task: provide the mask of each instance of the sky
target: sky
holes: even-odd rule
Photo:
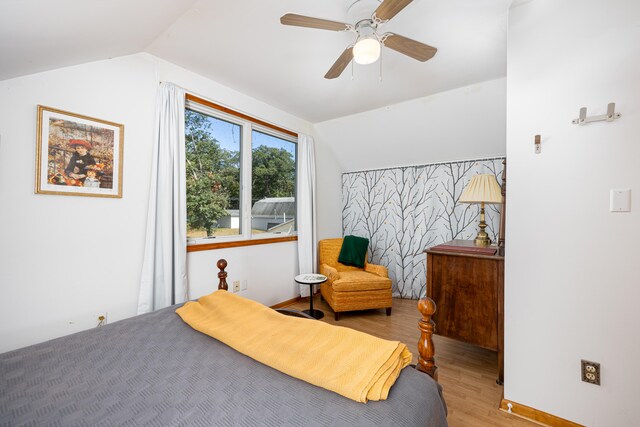
[[[241,136],[241,126],[216,118],[208,116],[208,120],[212,126],[211,130],[214,138],[219,142],[221,147],[231,151],[239,151]],[[283,148],[291,154],[295,159],[295,144],[291,142],[260,132],[254,130],[252,133],[252,142],[253,148],[263,145],[270,147]]]

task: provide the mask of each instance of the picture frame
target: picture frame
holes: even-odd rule
[[[122,198],[122,169],[123,159],[124,125],[75,113],[38,105],[37,114],[36,175],[35,194],[46,194],[75,196]]]

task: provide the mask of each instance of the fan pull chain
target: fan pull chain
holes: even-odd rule
[[[352,58],[351,65],[351,79],[353,82],[354,78],[354,61]]]
[[[382,73],[382,69],[383,53],[383,49],[381,49],[379,63],[379,83],[382,83],[382,77],[383,79]]]

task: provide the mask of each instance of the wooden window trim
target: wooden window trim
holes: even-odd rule
[[[286,237],[264,238],[258,238],[243,240],[238,240],[223,242],[197,244],[187,245],[187,252],[193,252],[238,247],[258,245],[278,243],[293,241],[298,241],[298,236],[284,236]]]
[[[289,236],[269,238],[256,238],[209,243],[195,244],[187,245],[187,252],[193,252],[229,248],[286,242],[298,240],[297,234],[293,236]],[[191,102],[199,104],[239,118],[244,120],[298,139],[298,134],[294,132],[256,118],[210,101],[189,93],[185,93],[185,99]]]
[[[212,102],[188,93],[185,96],[187,100],[200,104],[204,105],[209,107],[240,118],[254,123],[271,129],[294,137],[298,139],[298,134],[294,132],[280,127],[245,114],[236,111],[229,108]]]

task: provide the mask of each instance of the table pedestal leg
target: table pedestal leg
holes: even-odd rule
[[[314,286],[312,284],[310,287],[310,297],[309,295],[310,301],[310,309],[308,310],[303,310],[304,313],[308,314],[316,319],[320,319],[324,317],[324,313],[322,311],[318,310],[314,310],[313,305],[313,290]]]

